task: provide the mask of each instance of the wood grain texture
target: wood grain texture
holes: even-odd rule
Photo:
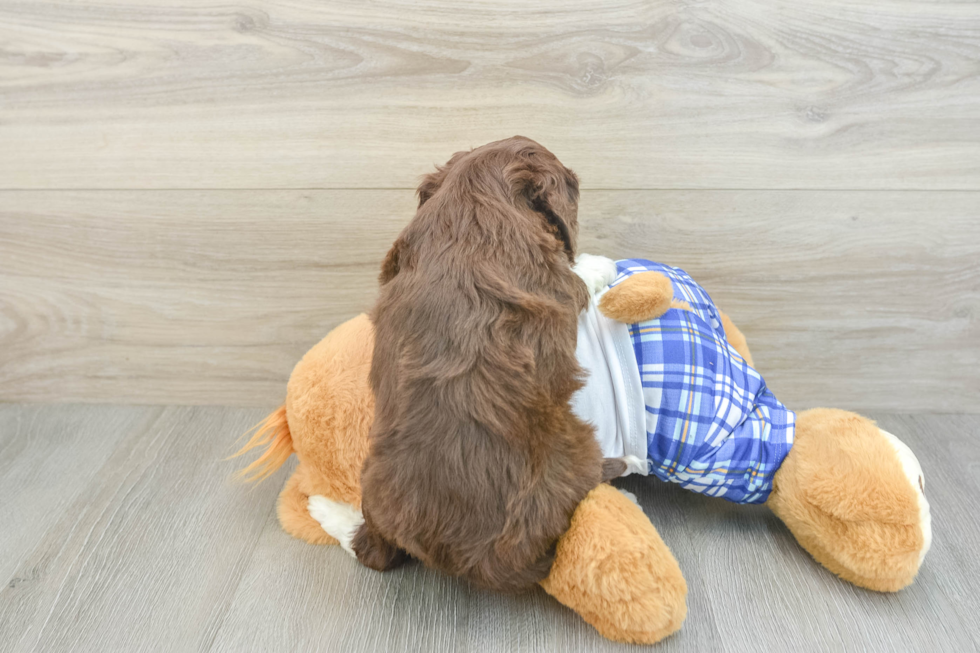
[[[337,324],[372,305],[380,259],[415,207],[411,191],[176,191],[0,192],[0,398],[9,401],[99,401],[249,405],[266,405],[282,400],[289,372],[305,351]],[[581,200],[582,250],[617,257],[643,256],[683,267],[703,284],[748,336],[758,366],[781,399],[793,408],[827,405],[858,409],[980,412],[980,195],[968,192],[660,191],[586,191]]]
[[[33,424],[30,437],[22,430],[9,439],[14,442],[50,441],[67,418],[75,422],[77,437],[63,444],[62,458],[90,456],[85,450],[104,437],[119,441],[95,475],[72,475],[72,465],[51,457],[43,475],[23,479],[14,504],[21,513],[37,512],[36,519],[45,521],[42,537],[25,552],[3,550],[16,566],[0,590],[0,651],[206,651],[213,640],[265,522],[272,511],[277,489],[272,483],[251,491],[228,480],[229,463],[221,460],[231,452],[234,439],[262,416],[263,410],[172,408],[90,408],[67,406],[22,408],[3,406],[0,416]],[[53,504],[37,500],[42,493],[59,490],[64,500]]]
[[[442,0],[240,2],[40,2],[0,1],[0,188],[413,188],[419,175],[457,150],[518,133],[539,139],[581,174],[586,188],[802,188],[979,189],[980,182],[980,6],[973,2],[844,0],[792,3],[665,0],[661,2],[567,0],[532,3],[510,0],[461,3]]]
[[[908,416],[872,412],[881,427],[897,435],[913,449],[921,462],[933,515],[933,545],[914,585],[894,595],[859,589],[832,576],[801,549],[784,525],[764,506],[739,506],[639,477],[626,478],[617,483],[636,494],[642,506],[676,556],[689,582],[691,599],[700,596],[703,608],[688,604],[691,614],[700,609],[710,610],[722,651],[793,650],[809,651],[858,650],[878,651],[973,650],[980,645],[976,623],[976,596],[963,600],[963,594],[980,572],[980,562],[963,558],[957,551],[980,535],[977,520],[961,517],[973,513],[980,498],[977,484],[962,485],[961,476],[978,463],[976,443],[980,425],[978,416],[946,415]],[[683,645],[690,624],[684,623],[676,650],[706,650]],[[971,452],[953,464],[952,457],[963,448]],[[697,570],[698,580],[691,584],[690,570]]]
[[[35,581],[38,569],[26,569],[22,576],[15,573],[26,554],[33,550],[44,533],[57,524],[67,506],[75,502],[84,489],[99,477],[99,473],[119,444],[129,433],[142,431],[159,411],[138,407],[120,407],[110,411],[94,406],[59,407],[48,410],[24,410],[9,406],[0,406],[0,546],[0,578],[11,588]]]
[[[0,652],[43,651],[335,651],[364,652],[453,651],[468,653],[653,650],[674,653],[693,651],[969,651],[980,645],[977,542],[980,537],[977,433],[980,415],[870,415],[909,444],[921,460],[933,513],[934,543],[915,584],[898,594],[881,594],[857,589],[825,571],[798,546],[786,528],[763,506],[737,506],[648,478],[632,477],[616,482],[634,493],[679,562],[689,584],[689,615],[681,631],[655,648],[620,646],[604,640],[574,614],[539,590],[518,596],[493,595],[413,564],[382,575],[363,568],[337,547],[314,547],[289,537],[279,527],[272,509],[288,468],[254,490],[227,481],[237,462],[221,461],[237,435],[263,413],[255,409],[95,406],[32,406],[0,405],[0,445],[6,453],[0,489],[13,490],[0,505],[0,516],[36,515],[38,523],[15,522],[25,538],[1,533]]]
[[[337,324],[371,307],[379,262],[411,210],[412,193],[236,193],[8,193],[0,210],[0,303],[3,397],[55,401],[123,401],[141,403],[195,403],[264,405],[283,399],[288,373],[306,350]]]
[[[948,601],[949,618],[942,618],[945,623],[961,626],[975,646],[980,648],[980,597],[971,578],[980,571],[980,563],[977,556],[962,550],[960,543],[978,540],[978,521],[962,515],[980,514],[980,450],[977,444],[980,439],[980,422],[976,416],[952,415],[935,416],[917,415],[881,415],[877,416],[880,425],[894,434],[912,434],[918,445],[915,450],[924,470],[933,519],[934,537],[929,565],[923,569],[922,580],[931,579],[942,585],[944,594]],[[914,644],[909,649],[942,649],[931,644],[924,623],[918,633],[905,633],[904,637]]]

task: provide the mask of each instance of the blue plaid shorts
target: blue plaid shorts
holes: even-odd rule
[[[657,271],[667,276],[673,284],[675,299],[687,302],[692,310],[673,308],[657,319],[628,326],[638,365],[646,408],[646,426],[650,472],[665,481],[676,482],[688,489],[740,503],[764,503],[772,489],[773,478],[793,444],[795,414],[779,402],[766,386],[762,377],[728,344],[717,308],[705,290],[682,270],[642,259],[616,261],[619,274],[612,287],[638,272]]]

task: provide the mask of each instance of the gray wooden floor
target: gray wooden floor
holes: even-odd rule
[[[264,415],[263,408],[0,405],[0,651],[431,651],[625,650],[602,639],[571,612],[540,591],[517,597],[491,595],[413,564],[384,575],[364,569],[336,547],[314,547],[290,538],[278,528],[273,506],[287,469],[253,490],[228,480],[236,464],[225,460],[236,436]],[[680,562],[689,584],[689,617],[680,633],[657,647],[661,651],[828,650],[915,651],[976,651],[980,637],[980,565],[975,546],[980,537],[980,449],[977,445],[980,416],[876,414],[881,425],[906,440],[921,458],[934,517],[934,544],[915,585],[896,595],[874,594],[843,583],[814,563],[764,507],[738,507],[644,479],[626,479],[621,485],[634,492]]]

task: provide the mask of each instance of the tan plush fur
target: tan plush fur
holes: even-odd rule
[[[263,424],[266,435],[258,439],[269,448],[259,460],[274,460],[278,465],[257,465],[261,471],[271,473],[286,459],[281,457],[287,442],[300,462],[279,496],[278,515],[285,532],[313,544],[337,544],[307,512],[308,497],[315,494],[361,507],[359,472],[366,454],[374,403],[368,383],[374,332],[365,314],[341,324],[310,350],[296,366],[288,383],[285,409],[277,409]],[[676,561],[641,510],[612,486],[602,485],[593,490],[572,516],[572,528],[560,539],[551,575],[542,583],[550,594],[579,613],[604,636],[620,642],[654,643],[678,629],[686,614],[686,586]]]
[[[359,508],[361,502],[360,471],[368,449],[367,434],[374,416],[374,400],[367,381],[373,349],[373,338],[371,325],[366,315],[360,315],[339,326],[307,353],[294,369],[287,386],[286,406],[290,432],[301,467],[305,467],[300,488],[307,494],[320,494]]]
[[[774,489],[767,504],[787,525],[804,548],[823,565],[846,580],[871,590],[894,592],[910,584],[917,573],[923,542],[915,493],[907,481],[894,452],[871,420],[849,412],[835,409],[814,409],[798,414],[794,445],[774,479]]]
[[[895,451],[871,420],[850,412],[833,409],[815,409],[798,414],[794,445],[774,479],[774,489],[767,504],[786,524],[802,546],[819,562],[839,576],[855,584],[872,590],[894,592],[910,584],[917,574],[924,545],[915,487],[910,485]],[[600,309],[610,317],[651,315],[655,317],[663,312],[663,287],[652,278],[630,287],[624,282],[610,289],[603,297],[618,312],[610,315],[600,301]],[[744,335],[722,311],[721,318],[728,342],[751,366],[753,360]],[[674,299],[671,308],[687,308]],[[629,278],[647,275],[663,276],[658,273],[642,273]]]
[[[265,447],[260,457],[238,472],[238,477],[248,481],[259,481],[269,476],[283,464],[293,452],[292,440],[287,423],[285,404],[271,414],[253,429],[253,434],[249,440],[234,456],[240,456],[256,448]]]
[[[671,307],[673,298],[673,288],[669,278],[658,272],[649,271],[635,274],[607,291],[601,298],[598,305],[603,314],[615,320],[626,323],[635,323],[654,319],[661,316]]]
[[[895,452],[870,420],[844,410],[816,409],[798,414],[795,444],[775,478],[775,488],[767,504],[815,559],[844,579],[875,591],[896,591],[909,584],[916,575],[923,548],[916,497]],[[279,518],[286,532],[314,544],[336,543],[307,512],[307,500],[312,493],[360,507],[359,471],[365,457],[374,404],[368,382],[374,335],[368,317],[361,315],[336,328],[299,361],[288,384],[286,405],[273,413],[259,428],[245,449],[266,446],[266,451],[249,469],[260,477],[272,473],[294,449],[300,463],[279,497]],[[601,485],[588,494],[573,514],[570,528],[559,541],[555,561],[542,587],[613,641],[653,644],[679,629],[686,614],[686,584],[675,559],[642,511],[609,485]],[[650,315],[665,308],[658,281],[645,306],[643,292],[616,306],[628,305],[631,315]],[[745,338],[726,315],[721,316],[729,342],[749,363],[752,359]]]
[[[549,576],[540,584],[547,592],[578,613],[604,636],[615,641],[648,644],[659,641],[679,629],[686,615],[687,586],[677,562],[642,510],[610,485],[599,485],[581,502],[573,517],[570,528],[559,542],[556,559]]]
[[[296,469],[285,485],[278,499],[277,512],[279,520],[284,530],[292,536],[312,544],[338,544],[337,540],[326,533],[319,523],[310,514],[308,508],[309,496],[315,494],[323,494],[310,479],[308,473],[312,466],[300,464]]]
[[[337,327],[309,351],[295,367],[287,387],[286,404],[273,412],[239,454],[264,444],[269,447],[261,457],[243,470],[254,480],[263,478],[280,466],[291,453],[296,453],[299,464],[279,496],[278,515],[283,528],[293,536],[313,544],[337,544],[336,540],[325,533],[308,512],[307,503],[310,495],[320,495],[361,508],[360,470],[368,451],[368,432],[373,418],[374,400],[367,382],[373,347],[373,332],[367,316],[362,314]]]

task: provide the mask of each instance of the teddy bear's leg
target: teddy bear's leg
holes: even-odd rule
[[[687,587],[677,561],[641,509],[629,497],[606,483],[594,488],[580,504],[573,515],[570,528],[559,541],[555,560],[548,577],[539,584],[560,602],[576,611],[605,637],[620,642],[652,644],[677,631],[685,620]]]
[[[281,525],[286,532],[311,544],[338,544],[351,555],[355,555],[352,546],[352,541],[357,530],[364,520],[360,510],[344,501],[331,499],[321,494],[310,494],[311,480],[308,467],[301,462],[280,493],[277,508],[278,517]]]
[[[331,499],[323,495],[310,495],[306,504],[308,514],[329,537],[351,555],[357,557],[353,547],[353,541],[356,533],[364,521],[362,513],[352,505]]]
[[[720,317],[725,333],[727,340],[749,366],[754,367],[752,356],[745,337],[724,311],[719,310]]]
[[[832,409],[814,409],[798,414],[793,446],[774,478],[774,487],[767,504],[786,524],[799,542],[815,559],[840,577],[862,587],[879,591],[897,591],[913,581],[931,541],[929,505],[924,496],[924,481],[917,461],[911,451],[893,436],[881,430],[870,420],[850,412]]]
[[[301,488],[306,477],[307,468],[301,463],[287,482],[279,496],[277,507],[278,518],[283,529],[292,536],[312,544],[336,544],[339,542],[324,530],[308,509],[308,503],[310,498]]]

